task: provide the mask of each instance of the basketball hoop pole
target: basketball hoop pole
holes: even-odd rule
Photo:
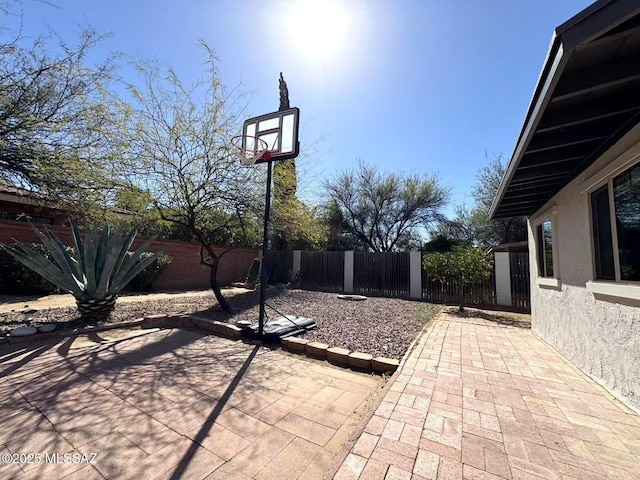
[[[299,154],[300,144],[298,140],[299,126],[299,111],[297,107],[289,108],[288,89],[281,72],[279,84],[280,90],[280,107],[278,111],[245,120],[243,124],[243,133],[232,138],[231,142],[239,149],[242,165],[251,166],[260,163],[267,163],[267,185],[265,197],[265,212],[263,228],[262,260],[260,268],[260,296],[258,330],[258,338],[264,338],[265,304],[267,284],[267,271],[266,267],[268,250],[272,172],[272,161],[277,160],[287,160],[296,158]]]
[[[258,335],[260,339],[263,335],[265,311],[266,284],[267,280],[266,269],[266,262],[268,250],[269,228],[270,204],[272,173],[272,160],[267,160],[267,183],[265,199],[265,212],[263,230],[262,260],[261,267],[260,290],[259,322],[258,323]]]

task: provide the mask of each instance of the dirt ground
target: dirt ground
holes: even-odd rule
[[[267,293],[267,321],[281,315],[300,316],[313,319],[319,327],[304,334],[306,339],[378,356],[401,358],[415,336],[441,309],[439,305],[400,299],[371,297],[362,302],[344,301],[334,293],[293,290],[271,287]],[[171,294],[131,295],[119,298],[111,315],[100,322],[106,324],[132,320],[153,314],[189,314],[213,320],[235,324],[242,322],[257,323],[259,316],[259,292],[241,289],[224,291],[233,312],[224,312],[210,291]],[[34,299],[24,302],[5,302],[5,312],[0,311],[0,338],[14,328],[26,325],[25,310],[35,310],[29,317],[34,324],[55,323],[57,329],[83,328],[88,323],[79,317],[77,309],[71,296],[59,296],[49,299]],[[65,306],[51,306],[63,301]]]
[[[401,358],[424,324],[433,319],[444,306],[401,299],[369,297],[363,302],[344,301],[334,293],[269,288],[267,295],[267,321],[283,314],[312,318],[319,327],[303,334],[305,339],[355,351],[393,358]],[[257,291],[236,288],[224,290],[233,311],[228,313],[221,309],[210,291],[199,291],[137,295],[128,294],[120,297],[113,312],[103,323],[116,323],[161,313],[190,314],[213,320],[236,324],[241,321],[255,324],[259,316],[259,295]],[[82,328],[85,324],[78,314],[74,300],[70,295],[54,295],[46,297],[0,298],[0,336],[7,334],[9,330],[25,324],[24,310],[35,309],[31,319],[37,324],[54,322],[58,329]],[[482,311],[470,308],[464,313],[458,313],[456,307],[444,307],[462,321],[466,316],[480,317],[494,324],[531,328],[526,316],[512,313]]]
[[[75,307],[75,300],[71,294],[55,294],[54,295],[38,296],[22,296],[0,295],[0,313],[5,313],[27,309],[33,309],[40,310],[50,308],[54,308]],[[125,294],[118,297],[118,303],[130,303],[188,297],[202,297],[212,295],[210,288],[205,290],[184,291],[176,292],[166,292],[135,294]],[[224,296],[231,296],[249,291],[245,289],[232,287],[223,289]]]

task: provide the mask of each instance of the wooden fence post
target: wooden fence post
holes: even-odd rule
[[[293,253],[293,267],[292,265],[293,274],[296,275],[300,273],[301,267],[301,250],[294,250]]]
[[[415,299],[422,299],[422,256],[420,251],[411,251],[409,254],[410,287],[410,298]]]
[[[509,252],[494,252],[495,260],[496,304],[507,306],[512,306],[511,281],[511,277]]]
[[[344,293],[354,293],[354,251],[344,251]]]

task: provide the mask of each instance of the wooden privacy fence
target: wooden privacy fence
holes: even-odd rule
[[[530,310],[531,306],[530,301],[530,284],[529,261],[528,252],[510,252],[509,257],[510,267],[511,289],[512,302],[513,306],[521,309]]]
[[[330,292],[342,292],[344,288],[344,251],[302,251],[300,256],[299,285],[302,289],[319,290]]]
[[[423,268],[422,273],[422,299],[431,303],[457,303],[459,299],[458,283],[442,283],[430,276]],[[490,277],[482,283],[465,287],[465,305],[483,305],[487,306],[496,304],[495,271],[495,267],[491,273]]]
[[[287,281],[291,273],[297,274],[298,286],[302,289],[350,293],[372,296],[419,299],[430,302],[455,304],[459,301],[457,283],[443,284],[428,275],[422,266],[423,253],[419,252],[390,252],[294,251],[286,255],[279,252],[269,252],[267,267],[270,274],[270,282]],[[490,277],[482,283],[465,287],[465,300],[467,305],[486,306],[507,306],[526,311],[530,310],[529,269],[528,253],[524,252],[501,253],[505,262],[501,262],[500,268],[494,267]],[[497,281],[497,276],[502,276],[501,281]]]
[[[353,290],[356,294],[403,298],[409,298],[410,294],[409,289],[409,252],[354,252],[353,273]]]
[[[289,250],[290,251],[268,251],[265,263],[265,265],[267,276],[267,283],[271,284],[280,283],[287,283],[290,279],[290,273],[293,267],[292,264],[293,252]]]

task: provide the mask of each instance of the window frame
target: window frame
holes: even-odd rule
[[[558,234],[558,213],[557,206],[553,205],[552,207],[537,217],[532,223],[535,246],[536,268],[536,284],[539,286],[559,289],[561,287],[560,274],[559,249]],[[539,254],[541,246],[544,252],[544,225],[548,220],[551,224],[552,251],[553,271],[552,276],[542,276],[544,270],[540,264],[541,259]],[[538,235],[540,226],[542,230],[542,238]]]
[[[640,300],[640,281],[621,280],[620,255],[618,245],[618,237],[613,186],[613,179],[623,173],[637,166],[640,162],[640,142],[638,142],[609,164],[583,182],[582,194],[585,194],[585,216],[588,226],[591,263],[591,279],[586,282],[586,290],[596,295],[601,295],[600,299],[605,300],[609,297],[636,301]],[[607,188],[609,205],[609,216],[612,239],[614,270],[614,279],[597,279],[596,254],[596,247],[594,237],[594,227],[592,194],[606,185]]]
[[[622,280],[620,266],[620,258],[616,217],[614,192],[613,187],[613,179],[640,164],[640,160],[634,163],[629,162],[625,163],[624,168],[617,169],[607,175],[598,182],[589,187],[586,191],[587,195],[588,216],[589,224],[592,270],[592,279],[594,282],[607,283],[605,282],[633,286],[640,286],[640,281]],[[606,186],[609,203],[609,218],[612,241],[614,270],[614,279],[601,279],[597,278],[597,274],[596,247],[594,239],[593,207],[592,194]]]
[[[546,278],[553,278],[554,266],[553,258],[554,244],[552,220],[548,218],[538,224],[536,229],[537,239],[538,270],[538,276]],[[546,240],[546,225],[549,224],[551,231],[551,240],[550,244],[551,252],[551,265],[548,265],[547,259]],[[548,270],[550,270],[550,275],[548,271]]]
[[[614,233],[611,227],[611,198],[609,184],[606,182],[592,189],[588,195],[588,203],[589,213],[588,217],[591,248],[591,254],[593,267],[592,272],[592,276],[594,280],[603,281],[616,281],[615,254]],[[613,264],[613,278],[607,278],[603,276],[598,277],[599,266],[603,267],[598,260],[603,258],[603,254],[605,246],[600,244],[600,234],[596,240],[596,229],[594,228],[599,222],[594,201],[594,196],[604,190],[606,191],[607,208],[608,212],[608,231],[611,250],[611,260]]]

